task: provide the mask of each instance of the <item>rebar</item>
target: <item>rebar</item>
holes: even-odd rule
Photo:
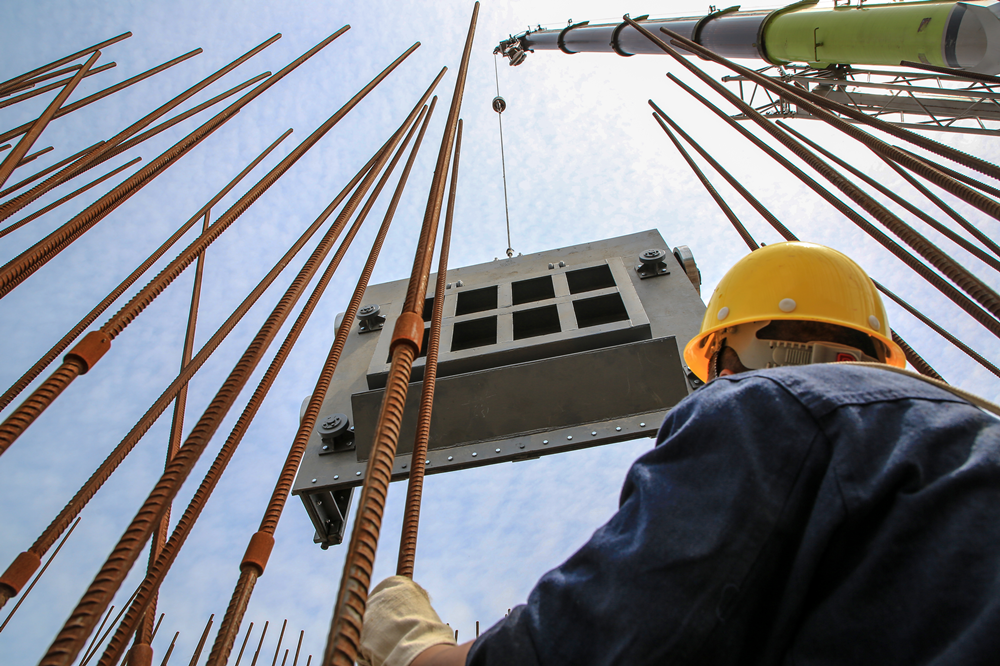
[[[877,138],[831,113],[827,108],[833,108],[845,115],[862,121],[886,132],[954,160],[1000,180],[1000,167],[899,127],[872,117],[826,98],[776,80],[739,65],[665,28],[660,28],[661,32],[668,35],[684,48],[732,70],[767,89],[791,99],[800,107],[861,143],[877,154],[892,159],[996,219],[1000,219],[1000,203],[990,198],[918,160],[914,160],[905,152]],[[644,28],[640,31],[662,48],[667,45]],[[627,19],[634,26],[639,25]],[[686,67],[694,66],[685,62]]]
[[[0,626],[0,633],[7,625],[13,616],[30,593],[35,585],[45,572],[48,567],[58,554],[72,533],[80,522],[81,518],[77,519],[63,537],[53,552],[26,589],[24,594],[20,595],[19,600],[11,610]]]
[[[932,217],[921,209],[889,188],[806,137],[781,121],[777,121],[778,125],[798,139],[865,182],[877,190],[970,253],[996,270],[1000,271],[1000,261],[987,253]],[[925,189],[907,172],[890,160],[885,160],[886,164],[895,170],[902,177],[916,187],[922,193]],[[1000,255],[1000,246],[997,246],[998,257]],[[988,242],[992,244],[987,237]]]
[[[897,295],[882,285],[878,281],[872,280],[878,289],[905,310],[933,330],[939,335],[947,340],[996,376],[1000,378],[1000,369],[940,326]]]
[[[65,85],[72,79],[68,78],[63,80],[52,83],[0,102],[0,108],[4,108],[45,93]],[[112,62],[92,69],[82,76],[86,78],[116,67],[116,63]]]
[[[212,614],[208,621],[197,645],[191,660],[189,666],[195,666],[197,663],[214,620],[214,614]]]
[[[964,294],[943,279],[849,207],[765,143],[672,74],[668,74],[669,78],[711,110],[722,119],[774,159],[853,222],[953,301],[994,334],[1000,337],[1000,322],[990,315]],[[729,91],[709,77],[705,77],[710,85],[717,84],[716,90],[727,99],[742,109],[755,113],[751,108],[744,104]],[[776,130],[784,140],[794,141],[780,130]],[[766,130],[772,125],[761,119]],[[811,162],[822,168],[813,155]]]
[[[105,181],[113,177],[122,171],[141,161],[141,157],[137,157],[132,160],[118,167],[112,171],[82,187],[66,195],[54,202],[16,222],[1,230],[0,231],[0,237],[3,237],[60,206],[64,203],[93,188]]]
[[[89,47],[52,62],[8,80],[0,83],[0,92],[9,89],[18,83],[28,81],[51,70],[73,61],[80,57],[109,46],[132,36],[132,32],[127,32]]]
[[[672,142],[705,188],[729,220],[734,228],[752,252],[760,246],[754,241],[742,223],[711,183],[667,126],[666,122],[653,112],[653,117]]]
[[[251,666],[256,666],[257,660],[265,637],[269,622],[265,621],[264,627],[262,631],[261,637],[252,661]]]
[[[436,102],[435,97],[421,125],[420,131],[376,237],[358,284],[347,308],[331,349],[300,422],[299,427],[265,511],[258,533],[273,535],[282,511],[328,386],[351,328],[376,260],[401,196]],[[207,666],[220,666],[226,663],[258,577],[262,575],[266,562],[242,562],[240,575],[208,660]],[[428,94],[436,87],[446,70],[442,69],[428,90]],[[420,101],[426,101],[426,94]]]
[[[289,129],[284,133],[259,155],[206,204],[176,231],[78,323],[0,397],[0,410],[4,409],[26,387],[61,353],[157,261],[213,206],[227,194],[254,168],[274,150],[293,131]]]
[[[439,153],[405,300],[390,347],[392,358],[382,405],[375,430],[373,445],[360,495],[356,516],[323,660],[323,666],[352,666],[357,655],[360,634],[385,502],[388,490],[412,364],[421,343],[423,327],[421,313],[423,308],[437,227],[442,205],[443,191],[460,110],[479,8],[478,0],[474,8]]]
[[[279,39],[279,34],[265,41],[155,109],[98,146],[79,161],[42,182],[26,192],[0,206],[0,220],[5,219],[54,187],[76,176],[107,158],[111,151],[167,113]],[[296,66],[294,62],[269,81],[246,95],[225,110],[241,108]],[[330,39],[334,38],[347,28],[343,28]]]
[[[54,149],[54,146],[49,146],[26,156],[22,158],[15,168],[19,168],[35,160],[42,155],[46,154]]]
[[[997,256],[1000,257],[1000,246],[977,228],[918,181],[915,177],[891,160],[883,158],[883,161],[914,188],[959,224],[963,228],[971,234]]]
[[[693,146],[698,153],[739,193],[743,196],[746,201],[786,240],[797,240],[791,232],[755,197],[727,170],[716,160],[697,142],[691,137],[654,102],[649,100],[650,106],[654,109],[655,113],[668,123],[689,145]]]
[[[166,544],[151,566],[136,598],[100,661],[101,666],[111,666],[117,662],[125,643],[143,616],[148,617],[146,607],[151,603],[162,581],[229,463],[308,321],[364,221],[395,164],[394,160],[379,185],[374,191],[332,258],[239,418]],[[368,178],[357,190],[292,283],[247,351],[259,344],[262,354],[287,318],[298,299],[305,289],[384,164],[383,158],[369,171]],[[398,138],[405,128],[401,128],[394,136]],[[383,151],[383,157],[388,157],[388,151]]]
[[[241,660],[253,628],[253,622],[250,622],[244,640],[242,644],[239,652],[234,666],[239,666]]]
[[[69,73],[74,73],[82,67],[79,63],[62,69],[47,72],[38,76],[28,79],[11,87],[0,87],[0,97],[9,96],[23,90],[29,89],[42,82]]]
[[[60,109],[62,105],[77,86],[84,76],[101,55],[100,51],[95,51],[83,66],[62,89],[47,107],[37,120],[24,125],[24,136],[0,164],[0,188],[4,185],[6,181],[22,159],[26,156],[31,147]],[[14,137],[6,137],[0,141],[6,140]]]
[[[304,630],[300,630],[300,635],[297,644],[292,666],[297,666],[297,662],[299,657],[302,642],[304,635]]]
[[[460,118],[457,127],[449,195],[439,257],[431,320],[414,444],[411,459],[411,469],[408,480],[396,574],[413,578],[422,494],[436,381],[441,329],[443,314],[449,252],[458,180],[463,124]]]
[[[996,198],[1000,198],[1000,189],[996,188],[985,183],[978,179],[957,171],[939,163],[918,155],[900,146],[895,147],[916,159],[924,162],[933,168],[972,187],[976,188]]]
[[[202,53],[202,49],[198,48],[191,51],[139,74],[58,109],[53,115],[53,119],[57,119],[104,98],[132,85],[148,78]],[[0,141],[7,141],[28,131],[29,124],[27,123],[0,134]],[[97,51],[94,55],[99,55],[101,51]],[[88,69],[85,64],[84,69]]]
[[[154,523],[162,518],[166,503],[172,500],[245,384],[267,345],[277,332],[273,316],[267,322],[218,392],[154,488],[42,660],[42,666],[69,666],[95,623],[94,614],[107,605],[149,537]],[[417,48],[418,43],[408,49],[351,100],[311,135],[280,164],[275,180],[379,82]],[[211,230],[191,247],[201,251],[209,245],[203,239],[211,238],[216,227],[225,230],[227,219],[230,224],[249,204],[238,203],[212,226]],[[125,307],[103,330],[111,338],[118,322],[124,327],[141,309]],[[132,301],[143,305],[151,300],[145,289]],[[152,284],[165,286],[168,281],[158,278]],[[287,298],[277,308],[287,307]],[[169,266],[161,275],[170,275]],[[274,182],[269,174],[265,181]]]
[[[167,650],[164,655],[164,657],[159,666],[167,666],[168,663],[176,643],[176,641],[179,635],[179,631],[174,633],[175,634]]]
[[[0,197],[4,197],[22,187],[72,162],[98,147],[104,141],[100,141],[60,161],[5,189],[0,192]]]
[[[901,348],[908,363],[915,368],[921,374],[931,377],[940,381],[945,381],[926,361],[901,338],[895,331],[891,331],[892,338]]]
[[[272,661],[272,666],[276,665],[277,658],[282,642],[283,636],[287,623],[287,618],[283,622],[278,642],[276,646],[274,657]]]
[[[136,317],[206,248],[222,233],[339,120],[350,110],[380,81],[420,44],[409,49],[306,139],[212,225],[209,232],[195,241],[165,268],[102,327],[101,332],[108,337],[108,344]],[[0,455],[71,382],[86,370],[77,358],[68,357],[61,368],[41,386],[0,426]],[[234,115],[237,110],[258,95],[260,90],[270,85],[345,31],[346,27],[338,31],[229,107],[203,126],[214,130]],[[149,171],[160,158],[139,174]],[[36,258],[37,252],[29,255]],[[4,276],[0,274],[0,284]],[[182,140],[180,146],[188,140]]]

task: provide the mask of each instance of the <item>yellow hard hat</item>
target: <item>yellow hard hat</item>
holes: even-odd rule
[[[751,252],[734,265],[721,280],[710,298],[700,331],[685,347],[684,358],[689,367],[702,381],[707,381],[710,358],[715,350],[713,335],[744,323],[780,320],[810,321],[838,325],[864,333],[884,346],[886,364],[905,368],[905,358],[901,349],[892,339],[884,306],[873,282],[860,266],[839,251],[816,244],[798,241],[775,243]]]

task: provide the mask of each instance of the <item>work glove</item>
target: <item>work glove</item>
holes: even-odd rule
[[[359,666],[407,666],[426,649],[441,644],[456,645],[452,629],[442,622],[432,607],[427,592],[409,578],[402,576],[392,576],[379,583],[372,591],[368,599],[360,639]]]

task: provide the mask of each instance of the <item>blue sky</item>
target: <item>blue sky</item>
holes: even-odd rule
[[[284,38],[187,104],[185,109],[265,70],[275,71],[345,23],[353,29],[293,73],[0,302],[0,331],[6,344],[0,382],[7,387],[156,246],[284,130],[295,133],[213,211],[217,216],[392,59],[418,39],[423,45],[209,249],[196,347],[200,347],[291,242],[394,129],[442,65],[451,68],[437,91],[442,98],[373,279],[375,283],[407,276],[472,3],[434,2],[155,3],[37,2],[8,6],[0,28],[1,80],[130,29],[135,36],[106,50],[99,63],[117,61],[117,68],[84,81],[71,101],[200,46],[205,52],[168,72],[51,124],[35,146],[57,149],[16,173],[11,182],[115,132],[278,31]],[[997,358],[996,339],[675,87],[664,72],[692,80],[671,58],[549,53],[532,54],[521,68],[500,67],[513,248],[525,254],[656,227],[670,245],[689,244],[703,273],[705,295],[746,248],[650,117],[646,99],[654,99],[728,167],[797,235],[849,253],[874,276],[989,358]],[[649,439],[526,462],[427,478],[415,577],[430,590],[441,615],[469,639],[478,620],[487,627],[525,597],[538,576],[565,558],[614,512],[625,469],[650,443]],[[0,567],[26,548],[177,373],[193,270],[187,272],[124,332],[94,371],[78,380],[0,460]],[[248,538],[256,527],[295,429],[301,400],[310,392],[389,195],[372,214],[160,591],[160,607],[167,616],[154,644],[158,664],[174,631],[181,631],[172,661],[189,660],[209,613],[221,621]],[[705,8],[678,1],[643,5],[597,1],[483,3],[463,109],[466,130],[451,265],[460,266],[502,258],[506,242],[497,122],[489,103],[496,92],[492,49],[500,38],[531,25],[614,18],[624,13],[697,14]],[[160,475],[169,418],[163,416],[84,512],[82,523],[0,639],[4,664],[35,664]],[[290,620],[282,651],[305,629],[303,655],[322,651],[343,562],[343,547],[320,551],[298,498],[292,498],[276,534],[276,547],[245,618],[255,622],[253,646],[265,619],[271,623],[261,656],[272,656],[281,620]],[[1000,381],[890,303],[892,324],[947,380],[991,399],[1000,399]],[[186,424],[192,426],[298,268],[288,268],[192,382]],[[794,126],[910,198],[916,195],[875,158],[819,123],[799,121]],[[0,258],[5,263],[98,197],[95,189],[0,241]],[[375,578],[392,574],[395,564],[404,486],[396,485],[390,497]],[[201,115],[96,169],[86,182],[140,154],[147,163],[208,116]],[[177,499],[178,516],[243,407],[239,401]],[[759,241],[776,242],[780,237],[710,173],[714,182]],[[948,135],[940,139],[995,162],[1000,154],[994,139]],[[51,96],[0,110],[0,127],[12,127],[38,115]],[[999,289],[997,275],[946,242],[941,245]],[[954,205],[994,237],[1000,225],[966,206]],[[114,602],[119,608],[144,573],[137,565]],[[80,186],[73,182],[34,204],[11,222]],[[245,402],[269,360],[268,356],[241,397]]]

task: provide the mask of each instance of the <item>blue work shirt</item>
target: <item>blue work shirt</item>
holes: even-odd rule
[[[477,639],[468,656],[468,665],[729,664],[1000,664],[1000,422],[951,393],[916,379],[871,367],[814,365],[752,372],[717,379],[676,405],[660,428],[656,447],[633,463],[624,484],[618,512],[571,558],[539,579],[529,599]]]

